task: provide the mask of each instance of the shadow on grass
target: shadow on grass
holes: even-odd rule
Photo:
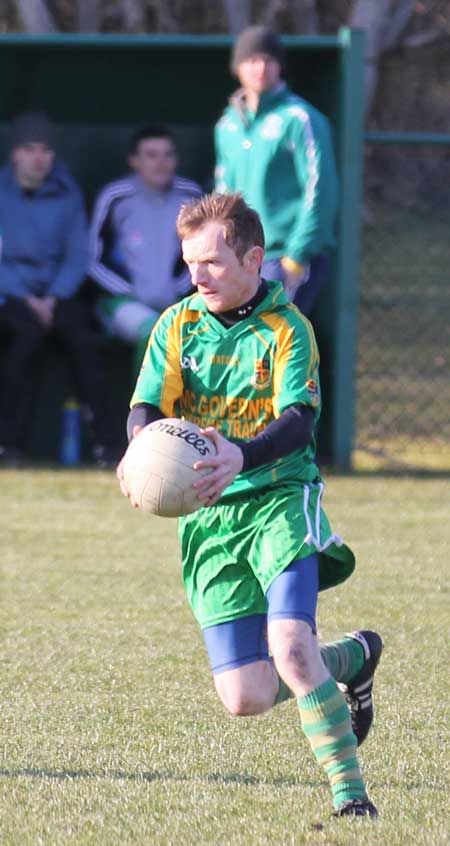
[[[31,767],[27,768],[8,769],[4,768],[0,769],[0,777],[7,778],[17,778],[46,779],[59,781],[84,779],[92,780],[108,779],[147,783],[162,781],[187,782],[195,781],[199,782],[250,785],[295,786],[306,785],[314,788],[320,786],[322,782],[305,782],[293,777],[287,778],[283,777],[275,778],[260,778],[250,775],[238,773],[214,773],[201,776],[178,774],[162,771],[144,771],[140,773],[129,773],[119,770],[93,772],[88,770],[55,770]]]

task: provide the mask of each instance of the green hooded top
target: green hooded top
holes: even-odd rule
[[[247,110],[243,89],[236,92],[215,129],[216,161],[216,190],[221,193],[239,191],[247,203],[259,213],[266,237],[266,256],[268,260],[286,256],[302,264],[310,262],[312,258],[329,250],[335,243],[333,230],[337,205],[337,176],[331,135],[328,120],[310,104],[290,91],[284,82],[275,89],[262,95],[256,113]]]

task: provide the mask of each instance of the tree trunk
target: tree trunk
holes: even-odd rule
[[[365,106],[366,116],[370,111],[378,81],[380,59],[383,52],[396,46],[399,42],[406,26],[412,16],[415,6],[415,0],[361,0],[357,0],[352,14],[350,18],[350,27],[365,30]]]
[[[381,36],[381,46],[383,51],[395,48],[401,40],[403,33],[413,14],[416,4],[416,0],[401,0],[393,10],[389,18],[386,19]]]
[[[275,18],[277,14],[281,9],[283,4],[283,0],[266,0],[265,8],[260,22],[265,26],[269,28],[273,27]]]
[[[78,28],[81,33],[98,32],[100,27],[100,12],[98,0],[77,0],[77,12]]]
[[[377,3],[372,0],[357,0],[350,18],[350,24],[351,28],[364,30],[366,34],[366,57],[370,59],[377,59],[381,48],[381,39],[386,23],[391,11],[394,0],[377,0]]]
[[[57,27],[53,18],[46,4],[45,0],[16,0],[16,6],[19,17],[26,32],[31,33],[49,33],[57,31]]]
[[[145,18],[143,4],[142,0],[120,0],[121,15],[125,31],[130,33],[137,32],[141,32],[144,30]]]
[[[180,29],[178,22],[170,10],[168,6],[167,0],[160,0],[156,3],[157,21],[158,31],[168,33],[177,33]]]
[[[378,0],[374,2],[370,0],[357,0],[350,18],[349,24],[351,28],[364,30],[365,34],[365,106],[366,116],[370,111],[378,81],[378,66],[381,50],[382,35],[384,30],[386,19],[390,12],[393,0]]]
[[[251,4],[250,0],[223,0],[223,6],[228,26],[229,32],[235,35],[239,33],[250,24],[251,8]]]

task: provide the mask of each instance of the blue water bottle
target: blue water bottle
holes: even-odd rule
[[[80,463],[81,455],[81,419],[80,408],[77,402],[73,400],[68,400],[64,405],[62,412],[62,418],[60,448],[60,463],[65,466],[74,466]]]

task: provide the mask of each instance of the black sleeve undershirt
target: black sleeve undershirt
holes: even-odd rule
[[[311,407],[304,405],[293,405],[284,411],[279,418],[268,425],[265,430],[253,438],[238,445],[244,456],[242,473],[278,459],[296,450],[304,448],[312,438],[314,426],[314,413]],[[159,408],[147,403],[139,403],[131,409],[128,417],[127,430],[129,440],[131,440],[134,426],[144,426],[165,416]]]
[[[314,413],[311,407],[303,405],[293,405],[288,408],[275,420],[266,427],[263,432],[249,440],[239,444],[244,456],[242,473],[278,459],[296,450],[303,449],[311,440],[314,427]]]
[[[128,440],[131,441],[133,437],[133,430],[135,426],[143,427],[156,420],[161,419],[165,416],[157,406],[148,403],[142,402],[136,404],[129,412],[127,423],[127,432]]]

